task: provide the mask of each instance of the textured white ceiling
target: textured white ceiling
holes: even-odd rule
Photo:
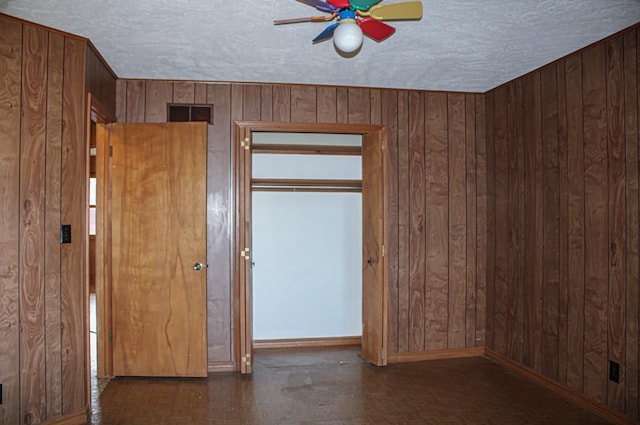
[[[273,19],[323,14],[295,0],[107,0],[0,0],[0,12],[90,38],[120,78],[127,78],[257,82],[278,82],[456,91],[484,92],[640,21],[640,0],[423,0],[424,15],[421,21],[391,22],[398,31],[380,44],[366,38],[362,49],[355,57],[345,58],[338,55],[330,41],[312,46],[311,39],[325,27],[325,23],[306,23],[284,26],[272,26]],[[400,0],[383,0],[388,4]]]

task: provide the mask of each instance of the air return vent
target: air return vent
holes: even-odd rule
[[[210,124],[213,124],[213,105],[203,104],[168,104],[168,122],[199,122],[204,121]]]

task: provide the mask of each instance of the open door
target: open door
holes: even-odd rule
[[[386,300],[385,269],[386,259],[384,251],[384,186],[385,176],[383,152],[382,147],[384,142],[382,132],[364,134],[362,144],[362,215],[363,237],[363,286],[362,295],[363,299],[362,310],[363,321],[362,336],[362,358],[378,366],[387,365],[386,349],[387,345],[386,336]]]
[[[96,168],[97,190],[96,229],[96,293],[97,349],[97,378],[111,377],[113,373],[112,364],[112,342],[109,336],[112,332],[111,325],[111,251],[111,158],[108,153],[110,140],[108,125],[100,123],[96,125]]]
[[[112,289],[113,373],[117,376],[150,376],[203,377],[207,375],[206,304],[206,263],[206,229],[206,188],[207,128],[205,123],[160,123],[156,124],[109,124],[112,155]]]
[[[235,128],[236,141],[234,145],[235,159],[235,168],[238,172],[235,186],[237,211],[236,238],[240,245],[237,249],[240,253],[237,263],[240,285],[239,291],[240,307],[239,312],[241,319],[239,347],[240,357],[240,373],[245,374],[252,374],[252,353],[253,329],[252,308],[251,227],[251,168],[250,131],[246,129]]]

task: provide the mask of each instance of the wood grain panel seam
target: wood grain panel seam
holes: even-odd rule
[[[19,179],[20,190],[19,241],[19,300],[18,307],[20,323],[20,348],[19,352],[20,366],[19,376],[20,384],[21,416],[25,422],[43,422],[47,416],[46,394],[46,368],[45,357],[46,335],[44,326],[46,310],[44,263],[46,245],[45,232],[46,207],[44,206],[46,177],[43,173],[46,168],[47,78],[49,38],[47,32],[37,27],[23,26],[22,67],[22,114],[20,134]]]
[[[410,163],[409,146],[408,95],[407,91],[400,91],[397,95],[397,130],[398,196],[398,352],[405,352],[409,350],[409,279],[410,275],[409,262],[409,255],[410,239],[409,235],[410,223],[410,208],[409,167]],[[404,208],[400,208],[400,204],[404,204]]]
[[[586,395],[597,400],[607,400],[608,386],[605,370],[592,370],[595,368],[605,368],[607,353],[598,349],[602,344],[608,351],[608,341],[606,329],[602,329],[603,325],[598,313],[605,316],[604,321],[608,323],[608,302],[603,313],[599,300],[604,292],[608,293],[608,213],[606,219],[602,217],[607,210],[607,202],[608,193],[603,194],[602,181],[607,172],[607,164],[600,160],[600,154],[607,155],[607,133],[600,125],[606,118],[606,54],[603,44],[583,52],[583,61],[590,65],[588,73],[583,65],[583,95],[584,131],[591,130],[585,141],[585,175],[585,234],[591,237],[590,241],[585,240],[585,315],[593,315],[597,320],[594,326],[588,327],[585,319],[585,358],[584,391]],[[606,278],[606,288],[600,288],[600,282]],[[587,370],[590,363],[591,370]],[[589,298],[586,292],[590,292]],[[601,339],[605,340],[603,345]]]
[[[470,241],[469,216],[471,213],[469,210],[469,179],[470,177],[468,169],[470,161],[469,156],[467,155],[470,143],[471,143],[467,126],[468,122],[467,111],[467,96],[464,96],[464,139],[464,168],[465,172],[464,181],[464,200],[465,218],[464,222],[465,230],[465,243],[464,250],[465,254],[464,275],[465,277],[463,281],[465,289],[464,328],[464,345],[466,348],[468,339],[471,335],[468,335],[468,325],[470,318],[469,310],[467,302],[469,295],[469,275],[470,259],[468,253]],[[472,338],[475,342],[475,313],[476,307],[474,304],[474,325]],[[476,211],[473,211],[473,219],[475,220]],[[476,191],[474,188],[473,196],[476,196]],[[475,139],[474,141],[474,156],[475,154]],[[474,277],[474,291],[475,289],[475,275]],[[475,246],[475,239],[473,243]],[[474,183],[475,186],[475,178]],[[475,301],[475,293],[474,298]]]
[[[84,216],[85,193],[81,188],[86,187],[85,176],[85,145],[86,83],[84,78],[86,69],[86,45],[77,39],[65,38],[64,49],[64,70],[63,105],[62,162],[63,176],[60,184],[67,189],[61,193],[61,221],[76,225],[76,232],[82,235],[87,231]],[[62,387],[66,389],[63,394],[63,413],[76,412],[86,405],[85,394],[86,383],[85,344],[87,340],[84,332],[85,320],[83,275],[86,265],[83,255],[85,245],[84,238],[80,237],[78,242],[61,248],[61,299],[63,336],[62,363],[63,368]]]
[[[558,164],[559,194],[559,238],[558,242],[559,254],[559,306],[558,329],[559,341],[558,345],[559,359],[559,370],[558,375],[560,383],[566,386],[568,355],[567,351],[568,339],[568,248],[568,182],[567,159],[568,155],[567,136],[567,125],[566,78],[566,69],[564,61],[560,61],[557,66],[556,73],[556,81],[557,93],[556,97],[558,116]]]
[[[407,114],[408,126],[408,144],[409,162],[407,166],[409,170],[409,228],[409,301],[408,310],[409,342],[408,351],[424,349],[426,342],[425,333],[426,329],[425,322],[425,271],[424,256],[420,255],[424,246],[424,227],[425,217],[420,215],[420,212],[425,212],[426,196],[424,196],[425,164],[426,149],[425,144],[425,122],[424,117],[425,109],[424,98],[420,93],[409,93]],[[416,226],[415,222],[418,218],[422,222]],[[414,176],[414,168],[418,171],[418,176]],[[415,206],[418,211],[417,218],[414,210]],[[421,203],[416,201],[416,196]]]
[[[638,176],[638,149],[640,140],[638,138],[638,102],[639,98],[638,85],[640,77],[638,70],[638,54],[637,49],[640,33],[636,30],[625,33],[623,41],[624,54],[624,71],[625,145],[625,188],[626,214],[625,219],[628,231],[626,243],[625,298],[626,310],[625,353],[625,366],[627,370],[626,391],[626,413],[637,420],[639,404],[638,395],[638,285],[638,263],[639,259],[638,250],[638,209],[639,205]]]
[[[607,330],[608,336],[608,358],[620,363],[619,383],[608,382],[608,405],[622,411],[626,410],[624,392],[626,388],[625,345],[626,332],[625,307],[625,274],[626,225],[625,214],[626,209],[625,196],[625,143],[623,59],[623,37],[617,37],[608,41],[605,45],[607,125],[608,174],[607,178],[609,183],[607,208],[608,228],[608,286],[608,301],[609,309]]]
[[[398,97],[396,92],[395,98],[395,105],[387,107],[384,106],[394,104],[389,101],[384,91],[381,95],[381,123],[387,130],[385,158],[389,172],[387,180],[388,192],[388,230],[387,243],[389,247],[389,256],[387,273],[389,273],[388,284],[388,336],[388,353],[398,352],[399,342],[399,307],[399,207],[399,172],[398,163],[399,159],[398,148]],[[395,119],[387,110],[395,111]]]
[[[477,165],[477,147],[476,128],[477,124],[475,119],[476,109],[476,96],[472,96],[468,105],[469,99],[465,96],[465,203],[466,213],[465,222],[466,244],[465,248],[466,256],[466,260],[465,275],[466,273],[465,286],[467,289],[467,301],[469,295],[468,291],[469,283],[469,272],[470,262],[473,269],[473,275],[471,284],[473,285],[473,328],[469,329],[468,305],[465,305],[465,347],[471,337],[473,347],[476,343],[477,315],[477,249],[475,249],[477,242],[477,206],[478,202],[477,197]],[[467,155],[471,142],[469,133],[467,115],[468,113],[467,108],[472,108],[473,116],[473,147],[473,161]],[[471,174],[472,182],[471,181],[473,204],[473,211],[469,210],[470,194],[469,180],[470,176],[468,171],[470,165],[473,165]],[[473,258],[471,259],[468,252],[471,246],[473,249]],[[468,223],[473,223],[473,232],[470,231]],[[467,334],[468,329],[472,332],[471,336]]]

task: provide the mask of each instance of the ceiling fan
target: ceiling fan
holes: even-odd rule
[[[411,1],[379,5],[380,0],[329,0],[325,1],[319,0],[296,0],[302,3],[316,8],[321,11],[329,13],[329,15],[287,19],[274,20],[275,25],[289,24],[305,22],[329,22],[337,18],[337,22],[332,23],[312,40],[314,44],[333,38],[334,44],[338,51],[347,54],[357,52],[362,44],[363,33],[377,42],[383,41],[394,33],[396,29],[381,21],[404,20],[418,20],[422,18],[422,1]]]

